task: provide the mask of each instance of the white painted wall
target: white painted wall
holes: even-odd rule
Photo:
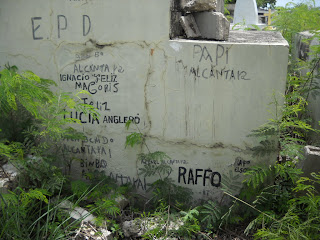
[[[219,42],[180,40],[169,40],[170,0],[108,0],[74,1],[58,0],[44,1],[0,0],[0,29],[3,34],[0,35],[0,65],[2,69],[6,63],[15,64],[21,69],[30,69],[42,77],[54,79],[63,91],[75,91],[85,88],[91,93],[83,102],[97,104],[101,115],[99,122],[90,122],[88,117],[81,115],[82,125],[79,129],[83,130],[89,138],[87,142],[66,142],[66,149],[83,159],[83,163],[76,162],[73,167],[73,174],[79,177],[90,169],[96,169],[96,163],[104,163],[102,168],[97,168],[117,179],[119,183],[134,182],[138,189],[144,191],[146,183],[150,183],[152,179],[138,179],[137,170],[141,166],[136,157],[141,148],[125,148],[125,138],[131,132],[125,131],[125,123],[116,123],[135,117],[142,132],[148,136],[147,143],[152,151],[164,151],[172,158],[169,163],[173,168],[172,178],[179,184],[193,190],[195,198],[206,198],[217,197],[221,192],[218,187],[220,180],[231,171],[233,175],[239,174],[248,167],[268,159],[252,159],[250,148],[258,143],[247,136],[251,130],[266,122],[271,117],[268,111],[268,104],[272,99],[273,92],[284,93],[288,50],[287,44],[279,35],[272,42],[269,37],[271,33],[265,33],[254,41],[242,39],[237,42]],[[67,76],[79,78],[89,80],[65,81]],[[85,154],[76,153],[82,146],[85,150]],[[238,165],[240,158],[246,162]],[[93,167],[86,167],[93,161]],[[210,178],[213,173],[213,186]],[[92,66],[99,66],[95,71]],[[89,32],[89,18],[91,25]],[[111,123],[111,118],[116,119]]]

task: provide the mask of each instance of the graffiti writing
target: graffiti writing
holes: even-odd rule
[[[248,166],[251,162],[252,161],[247,161],[242,159],[241,157],[237,157],[235,160],[234,167],[234,171],[236,172],[243,173],[247,171],[248,170]]]
[[[211,52],[208,50],[206,46],[202,46],[197,44],[195,44],[193,50],[193,58],[199,61],[200,62],[204,61],[202,60],[209,61],[217,66],[222,59],[224,64],[228,64],[229,54],[229,48],[222,46],[224,45],[217,44],[215,51]]]
[[[180,60],[176,62],[176,69],[183,72],[185,76],[190,76],[194,78],[195,79],[212,79],[221,80],[236,81],[247,80],[251,80],[247,72],[246,71],[232,68],[223,67],[219,68],[216,66],[212,65],[209,67],[199,65],[195,66],[184,66],[182,60]]]
[[[81,98],[81,99],[83,102],[83,104],[88,104],[95,107],[97,110],[104,111],[109,111],[112,109],[108,108],[108,103],[107,101],[103,102],[99,101],[91,101],[87,99],[89,98]]]
[[[169,160],[165,160],[165,163],[169,165],[182,164],[187,164],[189,163],[185,160],[167,159]],[[147,161],[143,159],[141,159],[141,164],[145,165],[147,164],[160,165],[161,163],[160,161],[156,159],[152,160],[149,160]]]
[[[109,177],[115,180],[122,185],[125,184],[131,184],[137,189],[141,189],[145,191],[147,190],[147,183],[145,178],[142,179],[138,177],[139,178],[129,177],[131,176],[126,176],[122,174],[115,174],[111,172],[109,175]]]
[[[112,138],[109,139],[109,138],[102,136],[97,136],[91,137],[85,136],[85,139],[64,139],[62,140],[69,142],[67,141],[76,142],[90,143],[99,144],[104,144],[104,145],[109,143],[113,143],[114,141],[114,139]]]
[[[210,169],[197,169],[193,170],[192,168],[188,169],[184,167],[179,167],[178,178],[178,183],[182,183],[190,185],[196,185],[201,184],[205,187],[208,183],[215,187],[219,187],[221,183],[221,174],[218,172],[214,172]]]
[[[112,158],[111,149],[104,147],[106,146],[102,146],[84,145],[79,147],[77,146],[70,146],[66,144],[63,144],[62,149],[62,151],[66,153],[79,154],[97,155],[102,155],[107,156],[111,159]]]
[[[40,31],[42,21],[42,17],[37,16],[35,17],[31,17],[31,26],[32,36],[33,40],[41,40],[45,37],[41,34],[41,29]],[[64,15],[59,14],[56,19],[56,23],[57,23],[56,27],[57,31],[57,38],[61,38],[64,32],[68,30],[68,27],[74,25],[72,24],[68,24],[68,18]],[[81,18],[82,24],[82,36],[87,36],[91,30],[91,20],[89,16],[87,15],[82,15],[82,20]]]
[[[73,73],[64,73],[59,75],[61,82],[75,82],[74,88],[80,90],[84,90],[88,91],[92,96],[98,92],[111,93],[118,93],[120,86],[119,78],[119,74],[122,74],[124,72],[124,68],[120,65],[114,64],[115,65],[103,64],[90,64],[84,65],[78,64],[74,64]],[[85,56],[90,57],[89,54]]]
[[[86,114],[83,112],[75,111],[71,111],[64,114],[64,119],[74,119],[78,120],[83,124],[124,124],[128,122],[129,120],[136,124],[140,124],[141,120],[138,112],[136,116],[130,116],[110,115],[100,116],[100,119],[96,116],[92,116],[91,114]],[[107,104],[103,106],[107,107]]]
[[[111,73],[115,74],[118,73],[122,73],[125,71],[123,67],[120,65],[115,65],[117,64],[112,65],[106,64],[88,64],[84,65],[78,64],[74,64],[74,68],[73,73]]]
[[[103,168],[103,169],[107,168],[107,161],[103,159],[87,160],[89,159],[81,159],[80,162],[80,167],[83,168],[94,167],[98,169]]]

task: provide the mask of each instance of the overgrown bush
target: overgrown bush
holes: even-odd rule
[[[56,85],[53,81],[40,78],[31,71],[19,73],[16,66],[8,66],[0,72],[0,105],[1,117],[0,126],[3,130],[0,135],[0,166],[9,160],[17,168],[20,173],[17,179],[18,187],[12,189],[10,193],[4,194],[0,193],[0,239],[68,239],[73,231],[73,224],[69,221],[70,217],[58,210],[57,203],[49,203],[49,196],[55,196],[60,198],[62,189],[66,179],[60,168],[54,166],[60,158],[57,149],[62,138],[81,138],[82,134],[69,126],[70,123],[79,123],[77,119],[63,118],[67,109],[73,109],[80,110],[93,115],[98,114],[92,106],[83,104],[77,102],[79,94],[86,94],[82,92],[75,95],[64,93],[56,94],[50,89]]]

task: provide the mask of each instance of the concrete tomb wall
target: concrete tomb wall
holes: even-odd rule
[[[251,131],[267,121],[271,116],[267,109],[274,92],[283,93],[285,88],[288,50],[288,44],[278,32],[253,32],[231,31],[227,41],[170,40],[170,0],[110,0],[106,1],[98,0],[77,1],[55,0],[46,1],[34,0],[1,0],[0,11],[0,70],[8,63],[16,65],[22,70],[31,70],[42,77],[54,79],[62,90],[75,92],[83,89],[89,92],[91,96],[83,96],[82,102],[91,104],[98,109],[100,116],[98,120],[79,112],[70,111],[67,116],[80,119],[82,125],[78,128],[88,136],[86,141],[64,142],[64,150],[82,160],[73,164],[71,173],[79,178],[89,171],[99,170],[116,179],[120,184],[133,183],[140,192],[145,192],[152,179],[138,176],[138,169],[144,164],[137,161],[137,153],[146,152],[145,148],[125,148],[125,138],[131,131],[125,130],[125,123],[131,118],[147,137],[146,141],[151,151],[165,151],[171,158],[166,162],[174,169],[170,177],[179,185],[193,190],[195,199],[218,197],[221,193],[220,187],[223,178],[243,174],[249,166],[263,163],[267,164],[270,158],[261,159],[253,158],[251,148],[257,144],[257,140],[247,136]]]

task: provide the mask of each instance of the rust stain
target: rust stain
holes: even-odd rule
[[[150,53],[152,57],[155,49],[151,49],[150,52]]]

